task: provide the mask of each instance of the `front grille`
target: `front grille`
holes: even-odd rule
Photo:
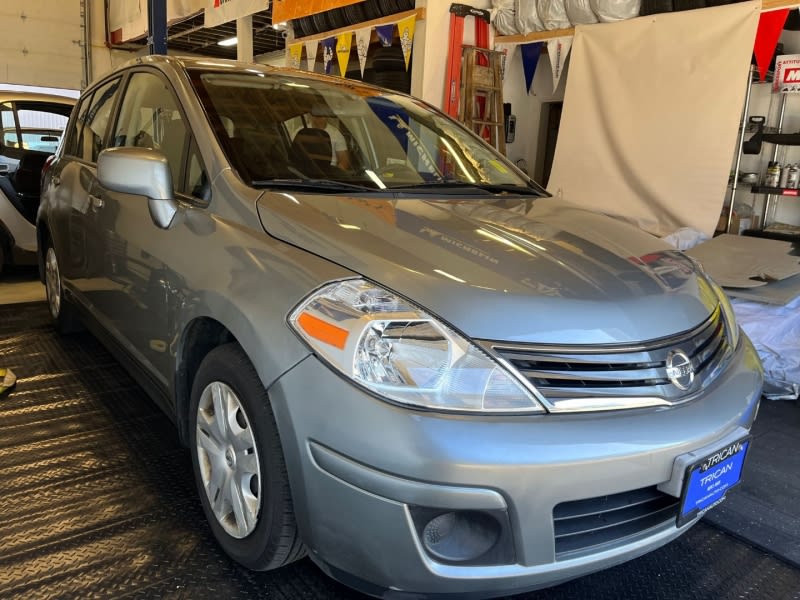
[[[669,403],[681,402],[698,393],[712,382],[731,354],[725,323],[718,306],[713,314],[698,327],[678,335],[633,345],[585,345],[565,346],[543,345],[509,345],[498,342],[485,342],[483,346],[495,352],[536,388],[553,409],[557,410],[560,402],[585,398],[615,398],[658,397]],[[689,357],[695,374],[694,383],[684,390],[672,383],[667,374],[667,360],[671,352],[680,350]]]
[[[674,523],[677,518],[679,499],[661,492],[654,486],[618,494],[562,503],[554,507],[553,514],[556,560],[563,560],[606,544],[619,543],[651,529],[661,527],[668,523]]]

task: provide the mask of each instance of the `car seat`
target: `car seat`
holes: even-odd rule
[[[330,137],[327,132],[321,129],[305,127],[299,130],[294,137],[291,147],[291,159],[301,172],[307,172],[310,168],[314,176],[327,176],[331,173],[332,143]]]

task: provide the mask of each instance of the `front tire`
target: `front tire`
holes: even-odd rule
[[[189,418],[190,444],[194,474],[203,509],[215,537],[227,554],[244,566],[254,570],[268,570],[280,567],[304,556],[305,550],[297,532],[288,480],[277,427],[266,391],[252,364],[238,344],[226,344],[211,351],[202,362],[193,383]]]

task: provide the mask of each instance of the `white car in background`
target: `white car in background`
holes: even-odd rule
[[[2,135],[0,139],[0,273],[5,266],[16,264],[35,264],[37,248],[35,222],[39,204],[42,172],[48,157],[54,154],[75,102],[73,98],[32,92],[0,91],[0,118],[2,122]]]

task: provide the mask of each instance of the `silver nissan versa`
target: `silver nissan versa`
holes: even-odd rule
[[[176,423],[180,437],[190,447],[200,500],[215,538],[230,556],[251,569],[273,569],[308,554],[326,573],[371,595],[391,597],[490,597],[548,586],[637,557],[681,535],[738,483],[760,397],[763,373],[751,343],[739,329],[724,293],[691,260],[650,235],[609,217],[580,210],[552,197],[470,131],[413,97],[345,80],[236,62],[149,57],[127,65],[89,87],[75,107],[57,155],[46,168],[38,226],[41,271],[54,323],[63,333],[85,324],[113,351]]]

